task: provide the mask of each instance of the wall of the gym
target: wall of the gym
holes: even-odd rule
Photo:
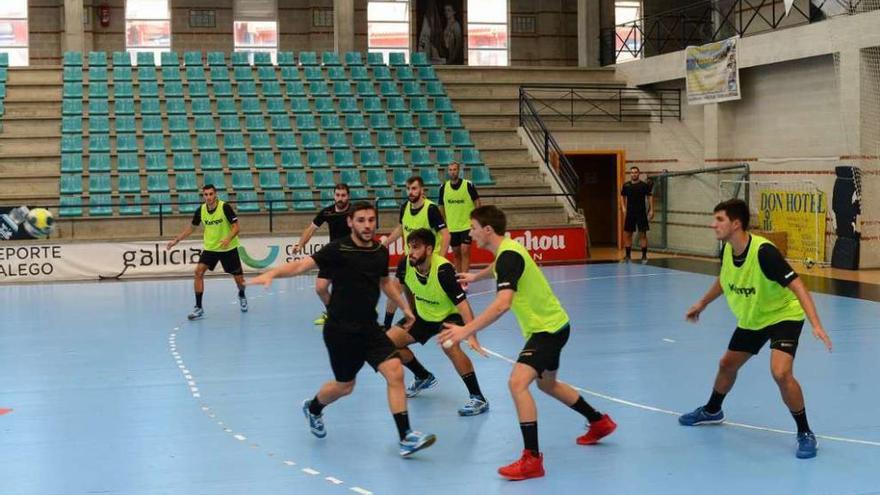
[[[533,21],[534,32],[520,32],[510,25],[510,60],[512,65],[576,66],[578,59],[577,20],[577,0],[510,0],[510,18],[523,17]],[[233,49],[232,29],[233,15],[233,0],[171,0],[172,46],[175,51],[201,50],[206,51],[218,50],[228,52]],[[333,10],[333,0],[279,0],[280,50],[332,50],[334,46],[333,28],[314,26],[314,15],[317,10]],[[31,55],[31,65],[56,65],[60,63],[62,48],[64,0],[29,0]],[[124,0],[84,0],[85,50],[120,51],[125,48],[125,31]],[[364,51],[367,47],[367,0],[355,0],[355,48]],[[216,28],[190,28],[188,12],[192,9],[214,9],[216,16]],[[98,21],[98,5],[107,5],[110,9],[110,24],[104,28]],[[415,13],[413,12],[412,25],[415,31]]]

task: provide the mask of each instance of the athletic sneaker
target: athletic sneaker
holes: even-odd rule
[[[648,259],[645,257],[644,256],[641,260],[641,264],[645,265],[646,264],[648,263]]]
[[[196,306],[191,313],[187,316],[189,320],[194,320],[202,318],[204,316],[204,312],[203,308]]]
[[[510,480],[523,480],[533,478],[543,477],[545,473],[543,466],[543,455],[539,453],[537,455],[526,449],[524,449],[521,458],[513,463],[498,469],[498,473],[502,476]]]
[[[403,457],[407,457],[420,450],[426,449],[436,442],[436,436],[432,434],[415,431],[409,431],[406,435],[404,439],[399,442],[400,454]]]
[[[632,261],[630,257],[624,257],[624,258],[620,260],[620,263],[624,264],[628,264]]]
[[[410,398],[416,397],[418,395],[423,391],[433,388],[437,386],[437,380],[433,374],[424,379],[415,379],[408,387],[406,393],[407,397]]]
[[[600,419],[587,425],[588,431],[583,435],[576,439],[576,443],[580,445],[592,445],[597,443],[603,438],[609,435],[615,431],[618,425],[605,413]]]
[[[314,325],[324,325],[326,322],[327,317],[327,313],[323,312],[322,314],[313,321]]]
[[[708,413],[703,405],[693,411],[682,415],[678,419],[680,424],[686,426],[697,426],[707,424],[721,424],[724,420],[724,414],[722,410],[720,410],[716,413]]]
[[[240,308],[241,312],[247,312],[248,310],[248,302],[246,297],[239,297]]]
[[[475,416],[487,412],[489,409],[489,404],[482,396],[471,395],[466,404],[457,411],[460,416]]]
[[[814,458],[817,454],[817,440],[815,436],[812,432],[803,432],[797,434],[797,441],[798,445],[796,453],[796,457],[801,459]]]
[[[302,410],[309,424],[311,433],[318,438],[323,438],[327,435],[323,421],[323,415],[315,415],[310,412],[309,406],[311,399],[304,400]]]

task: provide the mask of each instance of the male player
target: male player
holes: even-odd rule
[[[713,301],[724,293],[730,308],[737,320],[737,326],[728,345],[728,349],[721,359],[710,398],[707,404],[679,417],[680,424],[687,426],[718,424],[724,421],[722,402],[734,385],[738,370],[770,340],[770,363],[771,373],[779,388],[784,402],[794,418],[797,428],[796,458],[811,458],[817,455],[817,441],[808,424],[802,390],[793,373],[793,364],[805,316],[810,320],[813,335],[824,343],[829,352],[833,349],[831,340],[822,326],[813,301],[805,286],[774,245],[766,239],[748,232],[750,215],[747,203],[738,199],[731,199],[715,206],[713,227],[717,239],[724,242],[720,275],[702,298],[686,312],[687,320],[697,323],[700,313]]]
[[[360,202],[353,205],[349,214],[348,226],[353,230],[350,236],[329,243],[312,256],[293,261],[264,273],[248,282],[268,287],[274,278],[299,275],[316,267],[320,269],[334,268],[328,272],[332,286],[327,318],[322,335],[327,349],[335,379],[325,383],[313,399],[306,399],[303,404],[303,411],[313,435],[322,439],[327,435],[323,420],[323,409],[328,405],[353,392],[357,374],[366,362],[386,379],[389,406],[398,431],[400,455],[406,457],[433,444],[436,440],[434,435],[411,430],[407,410],[403,369],[395,346],[378,324],[376,308],[381,290],[401,307],[406,318],[403,328],[407,328],[416,320],[406,301],[388,276],[389,255],[386,248],[374,240],[377,215],[376,207],[370,203]]]
[[[634,232],[638,229],[642,256],[641,260],[643,264],[647,262],[647,232],[649,228],[649,220],[654,219],[652,185],[640,180],[640,169],[634,165],[630,170],[631,180],[625,183],[621,190],[621,208],[624,215],[624,230],[625,262],[631,262],[632,239]]]
[[[585,416],[589,424],[588,432],[576,439],[578,444],[591,445],[613,432],[617,426],[608,415],[596,411],[571,386],[556,380],[561,352],[569,337],[570,320],[543,274],[524,247],[506,236],[506,217],[502,210],[488,204],[471,212],[471,236],[480,248],[487,249],[495,255],[494,263],[480,272],[458,275],[461,280],[473,282],[495,275],[497,282],[497,295],[485,311],[463,326],[447,323],[437,339],[444,347],[453,345],[485,328],[512,309],[527,341],[510,375],[509,386],[517,411],[525,448],[520,459],[497,470],[504,478],[519,480],[544,476],[543,457],[539,450],[536,404],[528,388],[536,380],[539,389]]]
[[[411,307],[415,308],[416,321],[408,330],[403,327],[403,320],[386,332],[397,347],[404,365],[414,373],[415,379],[407,390],[407,397],[415,397],[422,391],[434,387],[437,383],[435,376],[420,363],[408,346],[416,342],[423,345],[440,332],[445,321],[462,325],[473,319],[473,314],[464,292],[457,280],[455,270],[450,262],[434,252],[435,237],[431,230],[422,228],[411,232],[407,237],[409,256],[402,258],[395,275],[406,290]],[[469,400],[457,412],[462,416],[474,416],[488,411],[489,404],[481,392],[472,361],[456,344],[443,350],[452,363],[468,390]],[[471,348],[486,355],[473,335],[469,340]]]
[[[166,249],[170,249],[193,233],[195,227],[204,224],[203,232],[204,246],[194,273],[195,308],[188,316],[189,320],[201,319],[204,315],[203,303],[204,277],[206,270],[213,271],[219,261],[225,272],[232,275],[238,288],[238,295],[241,312],[248,312],[248,302],[245,295],[245,284],[242,267],[238,251],[239,242],[238,235],[240,227],[236,213],[229,204],[217,198],[215,185],[207,184],[202,187],[202,193],[205,203],[195,211],[190,225],[179,235],[167,243]]]
[[[419,176],[412,176],[406,180],[408,200],[401,205],[398,225],[382,243],[387,247],[396,241],[398,237],[403,236],[404,254],[408,255],[409,250],[407,239],[409,233],[420,228],[428,228],[438,237],[435,247],[435,252],[444,257],[450,243],[450,235],[444,219],[437,205],[425,197],[423,178]],[[390,329],[393,322],[396,306],[390,298],[387,303],[384,324],[386,330]]]
[[[453,162],[448,165],[447,172],[449,178],[440,189],[438,203],[450,231],[450,244],[453,254],[453,263],[457,273],[465,273],[470,270],[471,240],[469,235],[470,225],[470,212],[481,205],[478,192],[473,183],[460,177],[460,163]]]
[[[326,222],[329,229],[329,237],[331,241],[350,236],[351,232],[347,222],[349,212],[351,207],[349,186],[344,183],[337,183],[334,189],[334,203],[320,210],[311,223],[302,233],[299,240],[293,247],[293,253],[297,254],[302,251],[316,230]],[[330,297],[329,284],[329,273],[320,270],[315,283],[315,291],[325,307],[329,304]],[[317,325],[324,325],[326,318],[326,310],[313,322]]]

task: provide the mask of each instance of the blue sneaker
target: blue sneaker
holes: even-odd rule
[[[438,382],[435,376],[432,373],[428,378],[422,379],[415,379],[408,387],[406,393],[407,397],[410,398],[416,397],[418,395],[423,391],[436,387]]]
[[[717,413],[711,414],[705,411],[704,406],[700,406],[692,412],[681,415],[678,419],[680,424],[686,426],[695,426],[711,424],[721,424],[724,420],[724,414],[721,409]]]
[[[798,447],[796,453],[796,457],[802,459],[814,458],[817,454],[817,440],[815,436],[812,432],[804,432],[802,433],[798,433],[797,438]]]
[[[460,416],[475,416],[487,412],[489,409],[489,404],[483,397],[471,395],[466,404],[457,411]]]
[[[432,434],[417,432],[419,431],[409,431],[404,439],[399,442],[400,450],[400,455],[403,457],[407,457],[418,451],[429,447],[436,442],[436,436]]]
[[[312,399],[306,399],[303,403],[303,407],[302,407],[304,415],[308,421],[311,433],[318,438],[323,438],[327,435],[323,421],[323,415],[314,415],[309,410],[309,405]]]
[[[248,311],[248,301],[246,297],[239,297],[240,309],[243,313]]]

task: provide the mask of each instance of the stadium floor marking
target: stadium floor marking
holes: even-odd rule
[[[180,353],[177,349],[177,337],[184,323],[174,327],[168,336],[168,344],[169,352],[177,365],[193,398],[198,401],[200,410],[227,434],[237,441],[244,443],[248,440],[248,436],[237,432],[222,420],[217,418],[216,414],[210,406],[201,400],[201,394],[197,386],[197,382],[192,373],[186,366]],[[344,481],[333,476],[327,475],[323,479],[333,486],[343,485]],[[372,495],[374,493],[357,485],[348,489],[361,495]],[[303,474],[313,476],[321,475],[321,471],[309,467],[299,469]],[[291,467],[298,465],[295,461],[287,459],[280,462],[280,466]],[[261,450],[259,444],[250,442],[249,447],[254,450]],[[265,456],[275,459],[276,453],[269,451]],[[263,295],[258,295],[252,299],[259,299]]]
[[[586,394],[619,404],[643,410],[671,415],[680,416],[681,412],[669,410],[632,401],[590,390],[568,383],[575,389]],[[678,275],[682,273],[669,273],[635,274],[629,275],[607,276],[588,277],[555,281],[548,281],[552,286],[566,283],[604,279],[636,278],[667,275],[668,276]],[[789,435],[793,435],[797,432],[792,431],[744,423],[726,421],[722,424],[740,428]],[[817,438],[832,441],[878,447],[880,447],[880,442],[844,437],[816,434]],[[511,364],[516,364],[515,360],[487,348],[482,348],[489,354]],[[492,294],[497,291],[491,290],[467,295],[473,297]]]

